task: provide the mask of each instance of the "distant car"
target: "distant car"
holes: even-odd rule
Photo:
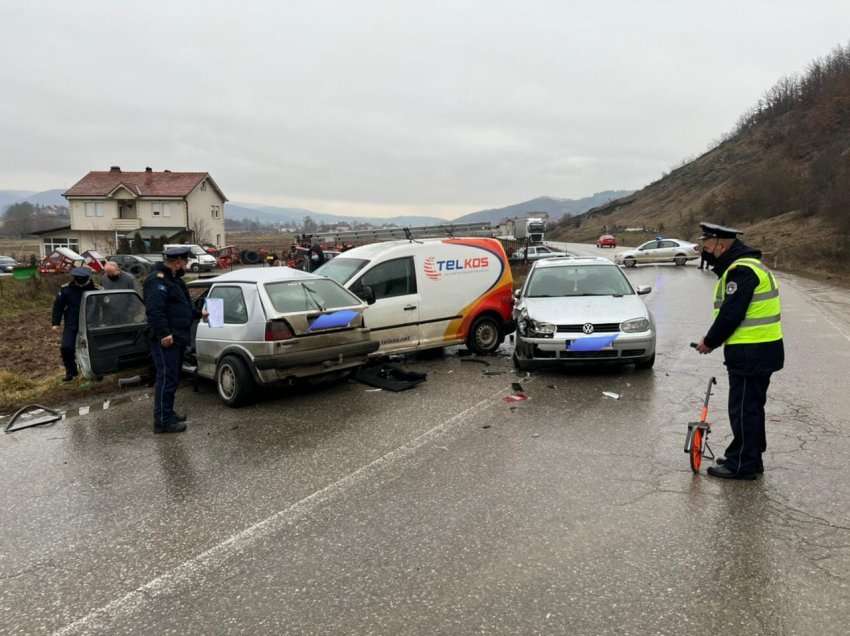
[[[14,258],[7,256],[0,256],[0,273],[12,273],[14,270],[17,264]]]
[[[191,251],[188,263],[189,270],[194,273],[201,272],[207,272],[213,270],[217,265],[217,259],[206,251],[200,245],[194,244],[167,244],[163,246],[163,254],[169,249],[176,247],[189,247]]]
[[[600,236],[596,243],[597,248],[603,248],[608,247],[615,248],[617,245],[616,238],[612,235],[606,234]]]
[[[520,369],[563,364],[592,363],[634,364],[639,369],[650,369],[655,363],[656,330],[653,317],[639,296],[650,293],[651,287],[633,287],[620,268],[604,257],[572,257],[540,260],[534,264],[522,288],[516,292],[514,315],[517,325],[514,365]]]
[[[207,299],[221,299],[223,325],[210,326],[208,322],[197,322],[194,330],[194,352],[184,362],[189,365],[195,364],[197,376],[214,381],[220,400],[233,408],[251,402],[258,387],[296,379],[322,376],[341,378],[366,362],[369,355],[378,349],[379,343],[372,340],[362,317],[368,304],[329,278],[287,268],[245,268],[214,277],[192,281],[188,286],[197,308]],[[86,292],[80,312],[80,331],[76,355],[84,377],[93,378],[150,365],[150,355],[145,308],[141,296],[133,290],[98,291]]]
[[[569,256],[568,252],[556,250],[547,246],[528,246],[528,261],[535,261],[546,258],[561,257]],[[519,248],[511,255],[510,260],[516,262],[521,262],[526,260],[525,253],[527,248]]]
[[[677,239],[668,239],[655,239],[647,242],[637,248],[616,255],[615,262],[626,267],[633,267],[639,264],[672,262],[679,266],[685,265],[687,261],[697,259],[700,254],[700,247],[693,243]]]
[[[136,255],[119,254],[109,257],[108,261],[115,262],[125,271],[136,277],[140,277],[145,276],[150,273],[154,265],[154,262],[142,256]]]

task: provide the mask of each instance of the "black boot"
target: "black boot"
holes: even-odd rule
[[[726,465],[727,460],[725,459],[727,458],[720,457],[715,460],[717,465],[722,466]],[[760,465],[756,470],[755,472],[760,474],[764,473],[764,469],[763,465]]]
[[[162,425],[154,424],[154,433],[158,434],[163,433],[177,433],[184,432],[187,428],[187,424],[173,420]]]
[[[758,477],[756,473],[736,473],[732,471],[725,465],[713,466],[708,468],[707,472],[710,476],[732,480],[754,480]]]

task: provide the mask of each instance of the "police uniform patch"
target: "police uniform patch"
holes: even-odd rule
[[[735,293],[737,291],[738,287],[737,283],[733,281],[729,281],[726,287],[726,293],[727,295],[731,295]]]
[[[163,272],[157,272],[156,276],[159,278],[164,278],[165,276]]]

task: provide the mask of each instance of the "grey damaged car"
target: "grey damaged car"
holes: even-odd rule
[[[199,377],[214,381],[220,398],[229,406],[240,406],[251,401],[258,387],[318,376],[342,376],[365,363],[369,354],[377,349],[378,343],[372,341],[362,315],[367,304],[330,279],[290,268],[242,268],[216,277],[193,281],[187,286],[199,309],[207,298],[221,298],[223,306],[223,326],[211,326],[206,322],[198,322],[193,329],[194,346],[188,351],[184,368],[196,372]],[[144,306],[140,295],[131,290],[87,292],[83,299],[77,350],[78,363],[85,377],[92,378],[148,365],[150,357]]]
[[[543,366],[589,363],[635,364],[639,368],[652,368],[655,360],[656,333],[654,319],[639,295],[651,293],[651,287],[634,288],[620,269],[609,260],[598,257],[582,258],[558,258],[539,261],[534,264],[522,288],[516,292],[517,300],[514,311],[517,327],[514,363],[520,370]]]

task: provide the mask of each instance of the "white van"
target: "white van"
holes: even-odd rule
[[[217,262],[215,257],[210,254],[199,245],[193,244],[169,244],[163,246],[163,253],[168,249],[175,247],[188,247],[192,250],[188,265],[191,272],[210,271],[216,267]]]
[[[452,238],[445,239],[402,240],[372,244],[348,250],[319,268],[316,273],[333,279],[370,304],[363,315],[373,338],[381,344],[376,354],[399,353],[463,344],[477,353],[490,353],[496,350],[508,334],[513,332],[513,280],[507,257],[500,241],[488,238]]]

